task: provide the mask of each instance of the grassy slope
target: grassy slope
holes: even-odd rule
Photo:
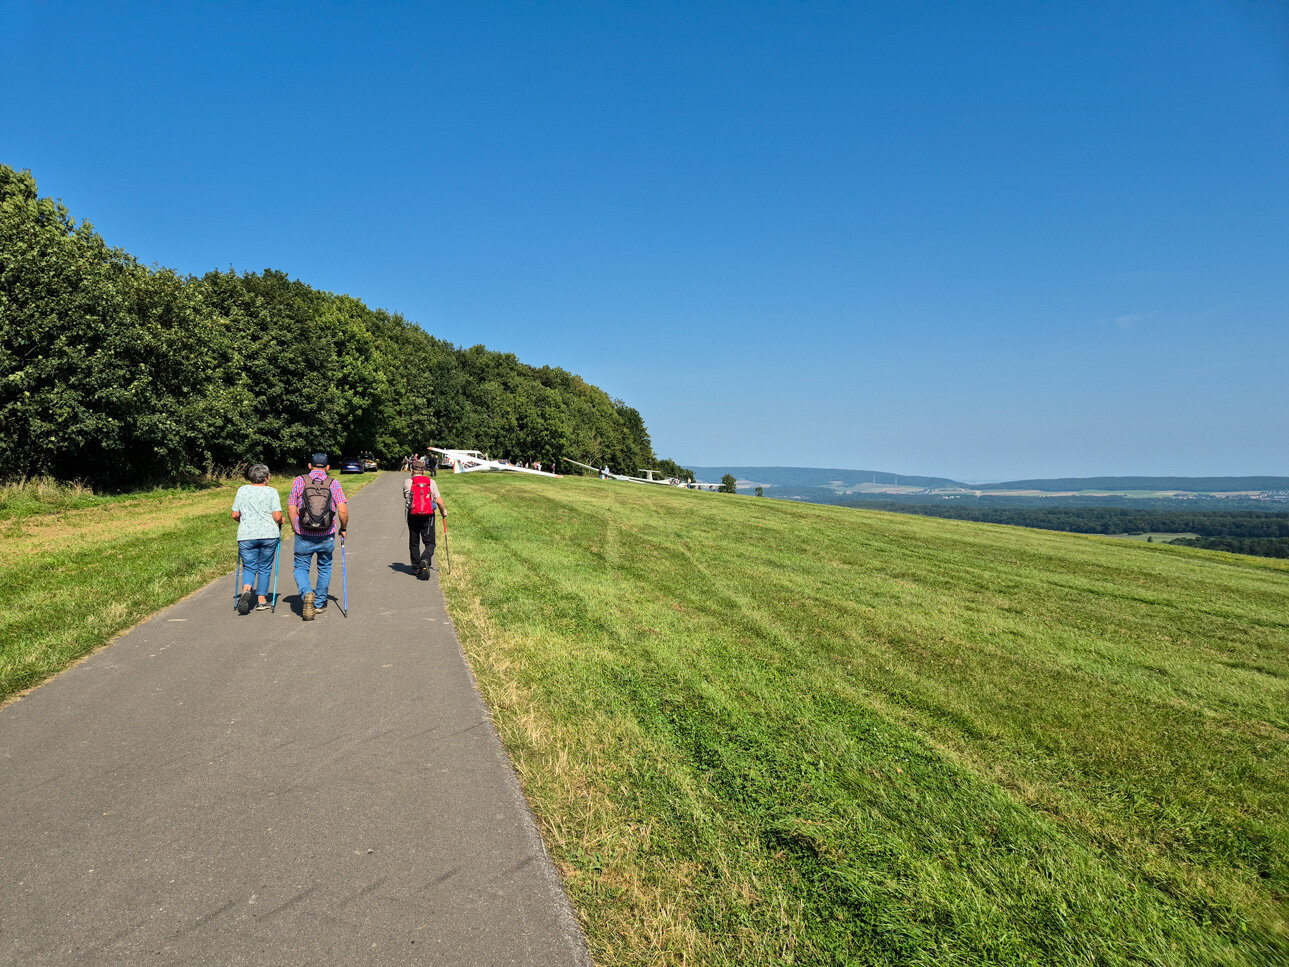
[[[451,515],[454,572],[444,579],[453,615],[601,964],[1264,964],[1289,962],[1289,618],[1289,569],[1283,563],[1042,531],[590,481],[471,476],[442,480]]]
[[[238,482],[205,489],[166,489],[108,498],[54,487],[38,494],[35,487],[8,486],[0,490],[0,533],[5,553],[0,558],[0,700],[40,683],[140,621],[236,567],[236,524],[228,517]],[[347,496],[375,478],[375,474],[341,481]],[[289,566],[279,569],[279,593],[294,589]],[[284,508],[292,477],[272,478],[282,496]],[[234,588],[229,580],[230,610]]]

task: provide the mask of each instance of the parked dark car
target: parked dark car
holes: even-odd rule
[[[365,472],[361,459],[354,457],[347,457],[341,459],[340,466],[340,472],[345,474],[352,473],[356,473],[360,474]]]

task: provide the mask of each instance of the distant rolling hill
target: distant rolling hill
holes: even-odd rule
[[[1015,491],[1060,492],[1097,490],[1116,491],[1176,491],[1192,493],[1218,493],[1289,490],[1289,477],[1271,476],[1188,477],[1172,476],[1136,476],[1034,479],[970,485],[947,478],[897,474],[885,471],[827,468],[781,467],[742,467],[691,467],[698,478],[705,481],[719,481],[724,474],[731,474],[752,486],[760,485],[790,491],[824,488],[835,490],[850,490],[865,487],[913,487],[929,489],[958,488],[987,491]]]
[[[855,488],[863,485],[908,486],[928,488],[963,487],[968,485],[947,478],[903,475],[882,471],[828,468],[774,467],[691,467],[697,478],[706,481],[717,482],[726,474],[732,474],[741,481],[745,480],[753,484],[787,488],[804,488],[837,486],[843,489]]]
[[[987,485],[982,489],[1055,491],[1084,490],[1139,491],[1178,491],[1199,493],[1289,490],[1289,477],[1266,476],[1190,477],[1168,477],[1126,476],[1119,477],[1061,478],[1011,481]]]

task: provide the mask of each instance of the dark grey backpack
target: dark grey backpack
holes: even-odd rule
[[[330,479],[325,477],[321,480],[308,476],[305,477],[299,505],[299,525],[301,530],[314,531],[330,531],[334,517],[334,505]]]

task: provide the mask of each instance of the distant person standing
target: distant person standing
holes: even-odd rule
[[[414,572],[419,580],[428,580],[436,543],[434,523],[436,506],[446,519],[446,511],[436,484],[432,478],[426,474],[426,463],[422,460],[415,460],[412,465],[412,475],[402,483],[409,536],[409,555]]]
[[[294,479],[288,501],[288,512],[295,535],[294,548],[294,576],[302,598],[302,618],[308,622],[326,611],[336,534],[343,540],[347,532],[348,512],[346,499],[339,482],[328,477],[329,463],[326,453],[316,453],[311,456],[309,473]],[[312,562],[317,556],[317,583],[315,588],[311,583]]]
[[[437,454],[430,452],[427,457],[427,468],[430,477],[434,478],[437,474],[437,470],[439,466],[439,458]]]
[[[254,610],[268,610],[267,597],[271,572],[280,541],[280,529],[283,519],[280,497],[276,489],[266,486],[270,476],[269,468],[262,464],[256,464],[247,469],[246,476],[250,483],[239,487],[232,506],[231,518],[238,523],[237,542],[242,569],[243,583],[237,604],[237,612],[243,616],[252,610],[254,598],[259,598]]]

